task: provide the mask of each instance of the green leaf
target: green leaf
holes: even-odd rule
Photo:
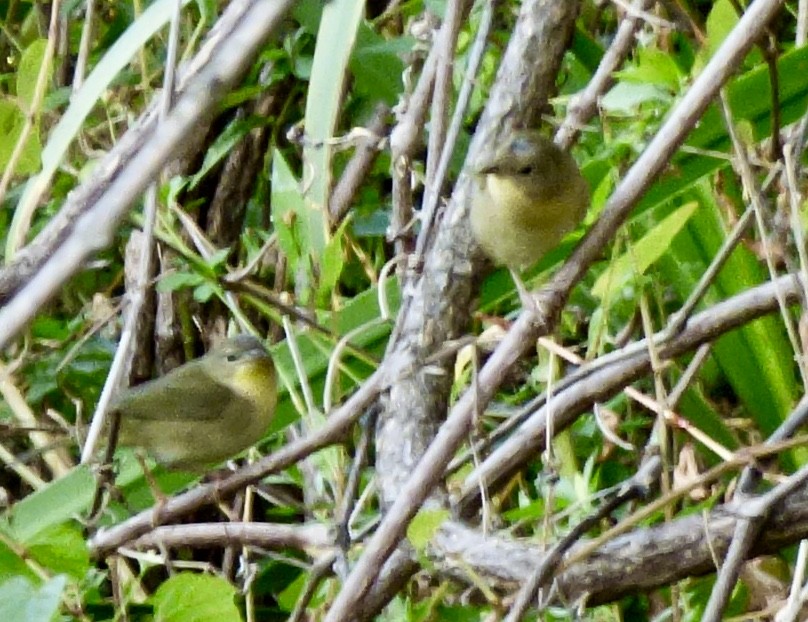
[[[72,519],[75,515],[89,507],[95,491],[95,479],[89,466],[81,465],[71,470],[67,475],[51,482],[45,487],[29,495],[15,504],[4,516],[14,538],[22,542],[27,542],[46,529]]]
[[[8,166],[13,152],[22,134],[26,118],[24,113],[14,102],[4,98],[0,102],[0,169]],[[28,136],[24,147],[15,169],[15,174],[29,174],[38,170],[40,163],[41,146],[38,134],[38,128],[34,127]]]
[[[282,610],[288,612],[292,612],[305,589],[308,582],[308,576],[304,573],[302,573],[293,581],[276,597]]]
[[[322,215],[303,197],[297,180],[281,153],[274,150],[271,184],[272,190],[271,202],[273,223],[278,236],[278,243],[290,262],[291,271],[297,274],[297,265],[302,257],[308,256],[312,246],[310,231],[322,226]]]
[[[679,208],[664,219],[637,242],[632,245],[628,252],[616,259],[612,264],[597,280],[592,289],[592,294],[602,300],[609,291],[615,292],[620,290],[639,275],[645,274],[648,268],[662,256],[668,249],[673,239],[682,229],[698,207],[697,202],[690,202]]]
[[[241,622],[241,617],[234,601],[236,594],[235,588],[227,582],[217,577],[201,574],[184,573],[174,576],[163,583],[152,598],[155,622]]]
[[[412,545],[419,553],[423,553],[427,545],[432,539],[439,528],[450,516],[450,511],[443,509],[422,510],[418,512],[409,525],[407,531],[407,537]]]
[[[324,5],[318,31],[305,112],[305,129],[307,140],[303,154],[304,182],[307,188],[306,196],[311,202],[312,212],[306,221],[308,229],[309,241],[308,249],[314,262],[319,262],[326,243],[327,227],[326,215],[328,194],[331,186],[332,174],[331,164],[333,148],[330,143],[335,131],[338,119],[343,109],[342,99],[343,87],[349,60],[364,12],[364,0],[332,0]]]
[[[158,281],[156,286],[157,292],[165,292],[176,291],[185,288],[192,287],[196,287],[203,283],[206,279],[201,275],[196,273],[184,272],[169,272]]]
[[[639,48],[637,64],[615,73],[621,80],[641,84],[651,84],[672,92],[678,92],[682,78],[682,74],[672,57],[668,54],[655,48]]]
[[[207,261],[208,265],[212,268],[218,267],[225,263],[231,252],[231,248],[223,248],[215,251],[210,257]]]
[[[771,434],[791,409],[797,392],[793,353],[780,318],[770,314],[722,336],[713,345],[712,356],[744,407],[764,435]],[[691,192],[701,206],[694,213],[683,232],[674,239],[670,250],[659,263],[660,280],[674,288],[680,297],[688,296],[726,238],[725,217],[713,194],[710,184],[702,182]],[[702,306],[713,304],[766,281],[768,276],[756,257],[741,244],[732,253],[705,297]],[[786,468],[794,457],[793,453],[782,462]]]
[[[3,533],[4,538],[0,538],[0,586],[7,580],[14,577],[25,577],[33,581],[39,579],[33,571],[16,551],[12,550],[8,545],[5,540],[11,537],[10,534]]]
[[[643,105],[652,104],[667,103],[671,101],[671,95],[665,90],[655,85],[651,84],[628,82],[619,82],[601,98],[600,105],[603,110],[612,114],[634,115]]]
[[[84,538],[78,529],[73,524],[61,524],[52,526],[38,533],[26,543],[27,550],[32,559],[53,573],[66,574],[75,579],[83,579],[90,567],[89,553]]]
[[[327,244],[323,255],[320,280],[318,294],[319,300],[325,300],[335,288],[344,267],[344,261],[343,240],[345,233],[345,229],[350,221],[345,219],[339,229],[332,237]]]
[[[0,584],[0,620],[5,620],[17,622],[48,622],[55,619],[66,583],[66,578],[58,575],[40,587],[38,587],[26,578],[16,577]]]
[[[195,288],[193,292],[193,297],[195,301],[202,303],[206,302],[216,295],[218,290],[212,283],[206,281]]]
[[[301,0],[295,4],[292,12],[293,16],[301,25],[304,30],[312,35],[316,34],[321,19],[323,8],[323,3],[319,0]]]
[[[29,45],[24,51],[21,57],[19,67],[16,74],[16,92],[19,99],[27,108],[30,112],[33,104],[35,89],[43,61],[44,61],[47,44],[47,40],[43,39],[38,39]],[[50,67],[46,79],[46,84],[50,84],[50,77],[52,73],[52,67]]]
[[[717,50],[736,25],[739,20],[738,14],[729,0],[716,0],[711,9],[706,22],[706,27],[708,43],[705,49],[708,58],[712,57]]]
[[[349,64],[357,90],[363,92],[372,100],[381,100],[393,105],[398,98],[403,87],[402,76],[405,66],[400,58],[414,47],[415,39],[411,37],[402,37],[388,40],[371,29],[365,22],[359,26],[356,44]]]

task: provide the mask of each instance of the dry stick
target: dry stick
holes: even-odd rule
[[[287,622],[300,622],[311,618],[305,616],[307,606],[314,596],[320,583],[323,579],[331,574],[335,556],[333,553],[320,558],[309,571],[304,589],[302,593],[295,604],[295,607]]]
[[[120,386],[131,362],[138,324],[145,299],[145,289],[150,285],[152,270],[152,255],[154,251],[154,230],[156,222],[157,202],[157,185],[153,183],[149,186],[145,203],[142,246],[134,290],[130,293],[129,306],[118,347],[96,408],[84,447],[82,448],[81,463],[86,464],[92,460],[105,422],[107,409],[114,393]],[[170,28],[166,70],[161,97],[158,128],[165,123],[171,108],[175,85],[175,65],[178,54],[179,24],[182,3],[178,0],[175,4]],[[110,438],[113,452],[116,439]],[[101,481],[95,495],[100,492]]]
[[[776,444],[781,442],[794,436],[799,429],[808,421],[808,396],[803,396],[799,403],[764,443],[764,446]],[[742,473],[739,481],[737,491],[742,495],[751,495],[754,488],[760,480],[761,476],[761,472],[760,465],[749,465]]]
[[[541,103],[552,89],[567,39],[573,27],[579,3],[540,0],[522,3],[515,30],[498,71],[498,76],[466,157],[467,168],[482,152],[513,127],[531,124],[537,119]],[[439,228],[434,231],[434,243],[428,245],[430,255],[425,264],[423,277],[413,283],[407,294],[398,322],[404,338],[392,343],[392,347],[415,352],[417,356],[429,357],[433,350],[442,349],[444,340],[456,338],[468,321],[468,307],[462,301],[470,301],[475,260],[481,259],[471,238],[467,215],[469,194],[474,183],[467,171],[460,177]],[[442,364],[442,378],[426,370],[410,381],[396,384],[391,388],[390,407],[385,412],[385,419],[396,420],[391,429],[391,444],[400,445],[394,435],[409,422],[401,420],[402,406],[409,404],[420,425],[413,436],[428,425],[433,427],[411,444],[416,450],[405,447],[390,461],[393,466],[382,489],[390,492],[389,501],[394,500],[434,436],[434,431],[445,417],[450,375]]]
[[[487,40],[493,25],[493,17],[497,0],[488,0],[485,5],[472,48],[468,56],[468,64],[449,129],[442,147],[436,169],[430,183],[426,183],[426,190],[422,211],[422,231],[416,242],[416,255],[415,264],[419,264],[425,250],[430,245],[436,224],[435,217],[440,196],[440,190],[443,185],[463,123],[467,108],[472,95],[478,70],[483,57]],[[432,144],[430,139],[430,158],[432,155]]]
[[[669,396],[669,402],[672,408],[676,406],[686,390],[691,383],[702,366],[706,361],[712,348],[711,344],[707,343],[700,346],[672,391]]]
[[[535,340],[542,325],[547,332],[551,327],[550,318],[557,316],[574,285],[580,281],[627,216],[633,204],[661,171],[678,145],[697,121],[721,86],[732,74],[761,31],[782,5],[783,0],[757,0],[750,7],[670,115],[663,126],[617,188],[597,222],[547,287],[540,289],[541,304],[536,307],[548,310],[540,315],[530,310],[524,311],[480,373],[480,404],[488,403],[505,374]],[[474,396],[467,390],[457,403],[387,513],[334,602],[326,618],[327,622],[350,619],[352,610],[367,590],[373,578],[400,540],[408,524],[443,473],[452,456],[467,435],[473,416]]]
[[[14,296],[42,267],[74,229],[77,219],[92,207],[115,177],[119,176],[129,165],[133,157],[154,132],[157,120],[155,112],[156,105],[151,105],[105,155],[95,168],[91,178],[74,189],[65,200],[57,213],[47,223],[31,242],[18,252],[15,257],[0,268],[0,302],[4,304]],[[229,43],[231,34],[239,31],[242,17],[258,0],[236,0],[229,4],[211,30],[206,40],[183,74],[179,88],[183,90],[195,80],[210,58],[217,55],[216,51]],[[51,183],[53,171],[45,171],[32,178],[32,184],[24,194],[17,209],[32,210],[43,198]],[[196,131],[182,145],[192,150],[206,133]]]
[[[682,498],[696,488],[703,487],[717,480],[725,474],[741,466],[748,464],[761,457],[768,457],[795,447],[804,446],[808,438],[804,436],[775,446],[766,447],[762,446],[747,448],[733,455],[732,459],[720,463],[682,486],[644,506],[637,511],[595,538],[583,544],[577,549],[563,562],[562,570],[567,570],[591,556],[608,543],[620,536],[629,532],[631,528],[649,519],[670,504]]]
[[[287,467],[323,448],[342,440],[350,427],[387,384],[390,377],[395,377],[408,366],[406,361],[401,361],[396,369],[392,360],[388,360],[340,407],[330,414],[325,425],[307,436],[288,444],[276,452],[242,468],[223,480],[198,486],[191,490],[166,500],[159,513],[160,520],[165,523],[176,519],[203,506],[215,503],[250,484],[255,483],[267,475]],[[90,549],[94,556],[100,557],[129,541],[151,530],[157,517],[155,508],[150,508],[120,524],[96,534],[89,543]]]
[[[719,472],[712,471],[708,478],[701,478],[685,489],[677,489],[674,496],[655,506],[652,512],[630,516],[633,531],[621,523],[617,532],[625,535],[612,542],[615,532],[593,547],[591,541],[580,543],[568,554],[577,561],[564,561],[566,571],[558,577],[556,585],[560,587],[567,602],[591,597],[598,603],[611,602],[623,595],[648,592],[684,578],[703,574],[711,562],[708,540],[719,545],[730,541],[733,518],[722,506],[716,507],[705,517],[693,516],[679,517],[672,524],[647,527],[638,526],[654,518],[663,507],[694,488],[707,486],[729,470],[723,463]],[[430,547],[430,557],[438,563],[443,560],[442,572],[462,581],[466,578],[462,568],[468,567],[474,572],[490,578],[496,589],[506,591],[524,582],[544,556],[531,539],[511,539],[495,535],[486,536],[457,522],[446,522]],[[806,533],[806,493],[800,489],[779,506],[783,512],[774,513],[765,533],[766,537],[755,550],[760,553],[772,552],[790,544]],[[733,468],[799,445],[803,447],[808,439],[804,436],[775,448],[758,447],[744,450],[733,457]],[[595,555],[581,562],[581,551],[591,552],[597,548]],[[654,547],[645,546],[653,541]]]
[[[722,619],[722,614],[739,575],[741,566],[747,558],[773,506],[799,487],[803,486],[808,478],[808,465],[804,467],[767,493],[756,499],[745,499],[739,503],[734,503],[734,510],[739,516],[728,552],[707,604],[701,622],[716,622]]]
[[[573,285],[579,281],[629,213],[635,201],[664,168],[677,147],[696,123],[719,89],[733,73],[751,46],[783,4],[783,0],[759,0],[752,4],[699,76],[668,117],[663,125],[611,196],[600,218],[574,252],[570,260],[563,265],[549,287],[544,288],[544,292],[565,294]],[[567,296],[561,295],[562,303]]]
[[[446,127],[450,105],[454,64],[454,56],[462,20],[462,15],[466,13],[465,7],[469,5],[468,0],[450,0],[435,46],[438,54],[437,67],[433,91],[426,168],[425,186],[427,195],[440,195],[441,185],[436,178],[437,164],[443,152],[450,144],[446,139]]]
[[[84,23],[80,40],[71,89],[74,94],[78,92],[84,81],[90,51],[93,21],[94,15],[95,0],[88,0],[85,4],[85,10]]]
[[[375,405],[372,405],[366,422],[362,427],[361,437],[356,449],[351,468],[337,509],[335,513],[336,533],[335,539],[339,550],[331,556],[331,562],[336,562],[337,568],[347,568],[347,552],[350,544],[349,527],[352,510],[360,483],[362,469],[366,464],[370,443],[370,438],[375,428]],[[325,389],[324,403],[326,404],[326,411],[331,409],[330,389]],[[332,372],[332,360],[339,355],[335,352],[329,362],[329,377]],[[343,341],[336,348],[341,350]],[[300,607],[300,602],[297,603],[296,610]],[[349,337],[350,333],[343,338]],[[330,384],[327,379],[326,385]]]
[[[410,251],[413,245],[413,207],[411,181],[412,170],[411,163],[415,150],[420,143],[420,133],[424,124],[437,68],[438,48],[433,46],[425,61],[417,84],[405,107],[404,102],[399,102],[397,109],[398,120],[390,135],[392,194],[392,209],[391,220],[387,235],[388,240],[394,243],[396,256],[404,255]],[[402,115],[401,108],[406,107]]]
[[[798,9],[796,33],[796,47],[802,47],[808,40],[808,0],[799,0]]]
[[[623,20],[613,41],[600,63],[596,72],[583,91],[572,98],[566,117],[556,134],[555,141],[561,148],[568,149],[580,129],[597,111],[597,100],[613,83],[612,73],[620,67],[633,46],[635,32],[642,22],[636,12],[629,12]],[[454,471],[465,463],[473,453],[483,451],[491,444],[524,420],[539,404],[533,401],[518,414],[510,418],[491,435],[480,441],[468,452],[453,461],[449,471]],[[653,0],[637,0],[637,9],[646,10]],[[492,20],[493,6],[490,13],[483,18]],[[543,395],[536,398],[544,401],[547,397]],[[490,29],[490,24],[486,24],[486,29]]]
[[[793,132],[783,147],[783,156],[786,181],[785,185],[788,190],[788,195],[790,211],[790,227],[793,235],[799,261],[800,271],[803,276],[808,275],[808,250],[806,246],[805,234],[801,220],[802,193],[799,188],[797,172],[797,156],[794,151]],[[808,292],[804,292],[804,305],[808,298]]]
[[[125,314],[125,321],[117,349],[94,414],[82,452],[81,460],[84,465],[93,460],[100,435],[108,418],[108,408],[114,394],[120,387],[132,366],[132,358],[135,354],[135,345],[144,335],[137,336],[146,298],[146,288],[151,287],[153,274],[152,257],[154,250],[154,231],[156,224],[157,202],[157,186],[154,181],[147,189],[144,205],[144,219],[139,260],[132,289],[129,293],[129,304]],[[164,78],[160,103],[158,127],[164,122],[171,108],[175,90],[175,75],[178,52],[179,26],[181,11],[181,2],[176,0],[172,14],[167,55],[167,68]],[[89,516],[90,525],[100,516],[104,489],[114,481],[112,461],[118,443],[121,420],[120,413],[114,412],[111,416],[106,450],[101,467]]]
[[[376,422],[378,417],[378,405],[372,407],[362,428],[360,440],[356,448],[354,457],[342,498],[335,513],[335,519],[337,532],[336,541],[345,559],[345,566],[347,569],[347,554],[350,543],[350,522],[360,483],[362,470],[366,465],[370,447],[370,439],[375,433]]]
[[[15,428],[21,432],[28,433],[32,448],[36,452],[42,452],[42,458],[51,474],[39,474],[49,480],[57,479],[65,475],[71,470],[72,461],[66,452],[56,450],[57,438],[52,432],[41,428],[37,418],[11,374],[11,370],[0,361],[0,396],[13,414],[15,422],[25,429]],[[6,464],[15,470],[22,463],[16,459]],[[33,480],[43,484],[41,477],[37,477]],[[34,489],[39,489],[41,485],[33,485]],[[64,434],[67,430],[55,431]]]
[[[281,24],[286,13],[294,5],[293,0],[279,0],[272,3],[254,0],[229,35],[226,47],[221,46],[178,101],[159,132],[154,131],[127,164],[120,175],[109,184],[92,207],[78,217],[67,236],[29,280],[0,311],[0,350],[29,322],[36,312],[94,253],[107,247],[113,239],[118,224],[131,203],[156,175],[165,163],[172,159],[199,122],[214,111],[218,102],[267,38]]]
[[[566,603],[584,599],[603,604],[628,594],[645,593],[688,577],[703,574],[711,565],[710,546],[729,544],[734,518],[720,505],[704,516],[694,515],[679,517],[670,524],[647,527],[641,524],[654,520],[665,505],[675,501],[695,488],[708,486],[730,470],[723,462],[719,468],[685,488],[677,489],[672,497],[655,504],[650,514],[643,507],[629,518],[630,527],[622,523],[603,540],[579,542],[570,552],[563,565],[565,569],[553,584],[561,590]],[[466,566],[472,573],[488,577],[496,590],[507,591],[523,583],[542,560],[545,552],[538,549],[533,539],[513,539],[499,535],[485,535],[458,522],[446,521],[430,545],[430,558],[436,561],[442,574],[461,580],[468,580]],[[755,549],[761,553],[776,551],[805,535],[808,528],[805,490],[798,490],[779,506],[765,532],[766,537]],[[733,457],[733,469],[765,456],[770,456],[797,446],[806,446],[807,436],[776,447],[746,449]],[[615,539],[615,533],[624,534]]]
[[[794,567],[790,590],[787,602],[777,613],[775,619],[778,622],[796,622],[801,608],[805,601],[807,594],[804,587],[801,589],[805,578],[806,566],[808,566],[808,540],[801,540],[796,561]]]
[[[615,496],[606,502],[592,514],[581,521],[545,554],[540,564],[522,586],[504,622],[518,622],[524,614],[540,587],[547,582],[560,563],[563,556],[579,538],[619,507],[633,500],[647,496],[662,469],[662,463],[657,455],[645,462],[634,476],[622,485]]]
[[[390,113],[390,107],[382,103],[377,105],[372,118],[367,127],[368,136],[362,138],[357,145],[353,156],[346,166],[338,182],[331,193],[328,206],[329,221],[332,228],[336,228],[345,217],[351,206],[353,200],[380,152],[380,146],[388,126],[387,119]]]
[[[160,545],[170,548],[190,547],[194,548],[251,546],[275,550],[291,548],[302,551],[321,551],[326,552],[333,548],[333,540],[327,526],[317,523],[294,525],[233,521],[235,522],[199,523],[184,525],[168,525],[156,527],[153,531],[140,537],[131,543],[128,548],[139,550],[154,548]]]
[[[571,98],[566,116],[555,136],[555,142],[564,149],[568,150],[580,130],[597,111],[599,97],[608,90],[614,81],[613,74],[619,68],[634,46],[635,40],[634,34],[643,22],[635,12],[628,12],[621,22],[614,39],[602,58],[596,71],[584,89]],[[634,5],[640,10],[644,11],[648,9],[654,0],[637,0]]]

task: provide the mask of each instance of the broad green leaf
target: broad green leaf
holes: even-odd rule
[[[634,115],[643,105],[650,104],[668,103],[672,100],[670,93],[656,85],[644,83],[624,82],[619,82],[601,98],[600,105],[603,110],[611,114]]]
[[[286,256],[289,262],[291,271],[296,274],[300,258],[306,256],[309,247],[308,228],[305,224],[310,212],[315,210],[309,208],[300,190],[298,181],[280,151],[275,150],[273,154],[271,182],[272,188],[271,204],[273,224],[278,237],[279,246]],[[320,220],[319,216],[314,216],[315,226]]]
[[[683,75],[670,55],[655,48],[639,48],[637,64],[615,73],[622,81],[657,86],[673,93],[678,92]]]
[[[89,466],[82,465],[75,468],[63,477],[51,482],[45,487],[29,495],[15,504],[4,516],[7,521],[14,538],[22,542],[27,542],[46,529],[67,521],[88,508],[92,500],[95,489],[95,479]]]
[[[308,251],[315,262],[319,263],[326,243],[327,227],[327,200],[332,178],[332,147],[330,142],[333,137],[342,108],[343,86],[349,61],[365,6],[364,0],[332,0],[323,6],[322,18],[319,25],[305,112],[305,129],[307,140],[303,154],[304,169],[303,180],[307,189],[306,196],[312,202],[313,213],[307,224],[309,228],[309,242]],[[315,223],[315,215],[319,217],[319,223]]]
[[[318,296],[321,301],[325,301],[336,286],[344,266],[344,258],[343,241],[346,228],[350,220],[346,218],[341,225],[328,242],[325,248],[322,262]]]
[[[323,9],[323,3],[319,0],[301,0],[295,4],[292,12],[293,16],[301,25],[305,31],[312,35],[316,34],[319,27]]]
[[[16,75],[16,92],[18,97],[22,104],[30,111],[33,104],[35,88],[38,80],[40,70],[46,54],[47,40],[43,39],[38,39],[30,44],[24,51],[21,57],[19,66]],[[53,68],[49,67],[48,74],[45,79],[45,85],[50,84],[50,77]]]
[[[206,302],[216,295],[219,290],[212,282],[204,282],[196,287],[193,292],[193,297],[195,301],[202,303]]]
[[[11,535],[4,533],[2,538],[0,538],[0,586],[7,580],[14,577],[24,577],[32,581],[38,580],[38,576],[34,572],[22,558],[18,552],[11,549],[5,541]],[[24,551],[24,546],[19,548]]]
[[[0,169],[7,167],[10,162],[12,154],[21,136],[25,122],[25,114],[13,101],[6,99],[0,99]],[[41,146],[38,134],[38,127],[35,126],[29,134],[20,157],[17,161],[15,169],[15,174],[30,174],[38,169]]]
[[[66,583],[66,578],[58,575],[39,587],[24,577],[16,577],[0,584],[0,620],[19,622],[48,622],[56,619],[61,599]]]
[[[689,202],[678,209],[664,219],[638,241],[632,245],[625,254],[617,258],[597,280],[592,289],[592,294],[601,299],[605,298],[608,291],[617,292],[638,276],[645,274],[649,267],[659,259],[668,249],[673,239],[682,229],[698,207],[697,203]]]
[[[90,567],[89,553],[83,536],[75,525],[65,523],[52,526],[38,533],[26,542],[26,548],[31,558],[44,568],[55,574],[66,574],[75,579],[80,580],[85,576]]]
[[[771,87],[768,68],[764,63],[731,81],[726,87],[735,122],[748,121],[753,129],[757,141],[768,136],[771,130]],[[669,167],[670,172],[662,176],[641,199],[635,213],[666,203],[682,193],[694,188],[702,180],[729,164],[720,158],[680,151],[673,159]],[[777,71],[780,78],[781,124],[793,123],[804,114],[808,100],[808,82],[802,78],[808,71],[808,45],[783,54],[777,61]],[[687,145],[698,149],[729,152],[729,140],[720,112],[712,105],[687,139]]]
[[[713,344],[713,356],[723,374],[763,433],[768,435],[775,429],[792,407],[796,393],[793,353],[781,321],[777,316],[771,315],[752,322],[735,331],[724,335]],[[659,262],[661,279],[672,286],[682,298],[688,296],[727,236],[720,208],[716,204],[707,183],[701,183],[693,192],[700,206],[688,223],[685,231],[673,240],[670,252]],[[730,256],[705,297],[703,305],[713,304],[766,281],[767,275],[753,255],[744,246],[738,246]]]
[[[169,272],[158,281],[156,286],[157,292],[168,292],[177,290],[188,287],[195,287],[201,284],[205,280],[203,276],[197,273],[181,272]]]
[[[707,55],[707,59],[713,56],[717,50],[736,25],[739,20],[738,14],[732,4],[729,0],[716,0],[713,5],[707,18],[706,25],[708,44],[704,49]]]
[[[234,601],[236,594],[235,588],[226,581],[220,578],[204,574],[181,573],[172,577],[163,583],[152,598],[155,622],[241,622],[241,617]]]
[[[403,86],[402,79],[404,64],[401,59],[403,55],[411,50],[415,42],[413,37],[404,37],[388,40],[375,32],[367,24],[362,23],[359,28],[355,48],[350,60],[350,68],[354,78],[357,90],[367,94],[370,99],[375,101],[382,100],[392,105],[398,98]]]
[[[305,589],[308,582],[308,577],[305,573],[301,573],[298,577],[287,586],[277,597],[278,603],[283,610],[287,612],[293,611],[295,606]]]

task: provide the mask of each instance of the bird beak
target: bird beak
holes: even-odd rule
[[[492,174],[496,174],[499,170],[499,167],[496,162],[490,159],[487,159],[480,162],[474,167],[473,171],[474,175],[479,176],[483,176]]]

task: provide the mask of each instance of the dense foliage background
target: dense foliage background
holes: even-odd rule
[[[527,615],[555,619],[774,619],[799,619],[808,502],[802,490],[805,442],[791,430],[768,449],[762,445],[782,424],[804,414],[806,318],[806,274],[803,150],[808,98],[808,6],[803,2],[716,0],[479,2],[431,0],[52,2],[0,1],[0,250],[0,425],[0,620],[276,620],[289,619],[488,620],[515,613],[514,596],[541,562],[549,565]],[[105,439],[88,430],[104,387],[144,382],[202,353],[221,336],[240,330],[267,338],[282,383],[278,412],[264,442],[229,466],[236,471],[196,477],[151,466],[162,500],[129,450],[120,450],[102,511],[91,517]],[[475,251],[466,220],[472,165],[514,127],[539,126],[571,150],[591,188],[592,203],[584,224],[526,275],[552,299],[543,318],[524,313],[507,270],[495,270]],[[754,460],[767,474],[748,494],[768,490],[753,535],[736,534],[738,476]],[[384,571],[372,564],[364,584],[358,578],[386,537],[400,548]],[[721,561],[731,541],[748,543],[744,564]],[[572,549],[563,566],[547,551],[559,542]],[[741,21],[763,5],[773,7],[774,19]],[[714,574],[721,566],[736,570],[724,587]],[[726,84],[704,78],[722,62]],[[277,12],[277,21],[255,19],[260,11]],[[598,536],[599,554],[586,548]]]

